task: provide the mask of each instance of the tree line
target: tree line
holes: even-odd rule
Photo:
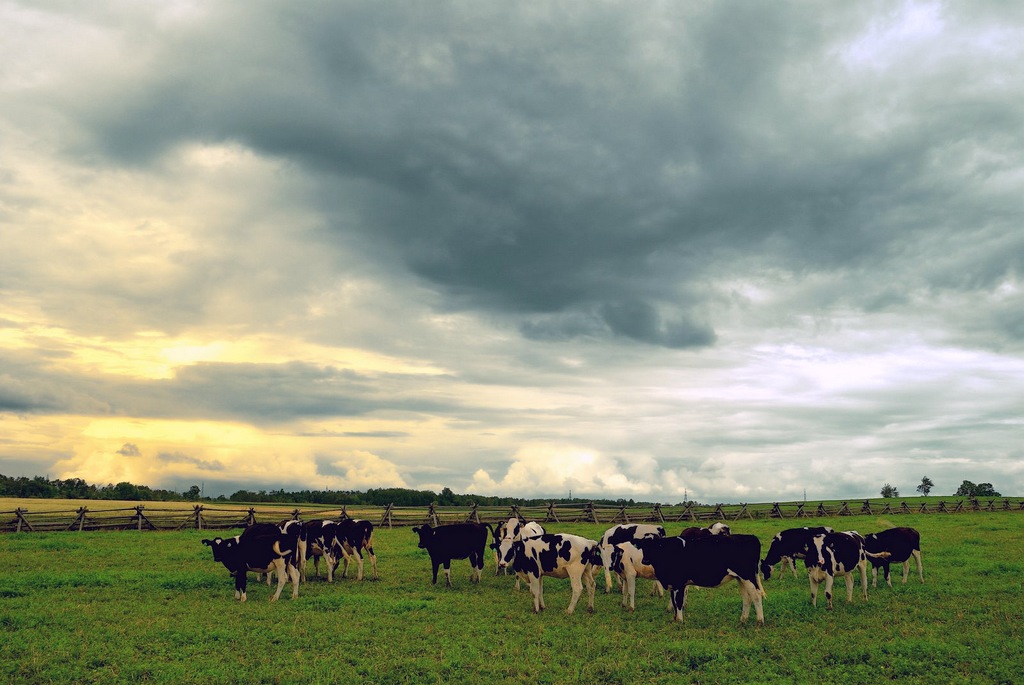
[[[428,506],[432,504],[443,506],[468,507],[475,504],[481,506],[544,506],[551,502],[565,504],[592,502],[596,504],[654,506],[648,502],[636,502],[632,499],[524,498],[456,494],[447,486],[439,493],[429,490],[416,490],[404,488],[372,488],[365,491],[343,490],[313,490],[287,491],[283,489],[271,490],[239,490],[228,496],[221,495],[215,498],[203,497],[200,485],[194,485],[184,492],[151,488],[126,482],[96,486],[78,478],[50,480],[41,476],[29,477],[11,477],[0,474],[0,496],[24,498],[148,501],[181,501],[319,504],[340,506],[351,505],[384,506]]]
[[[976,484],[968,480],[964,480],[953,496],[975,499],[986,497],[1002,497],[1000,493],[996,491],[991,483],[980,483]],[[886,482],[882,487],[880,493],[883,498],[895,498],[900,497],[899,489]],[[916,489],[921,495],[927,496],[934,486],[934,482],[925,475]]]

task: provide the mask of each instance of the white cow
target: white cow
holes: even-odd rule
[[[657,579],[653,566],[643,564],[643,552],[630,542],[624,542],[614,546],[611,556],[610,570],[618,575],[622,592],[622,606],[626,608],[631,612],[635,611],[635,584],[638,577],[653,580],[652,593],[664,597],[664,588]]]
[[[599,547],[606,584],[606,593],[610,593],[612,589],[612,574],[609,569],[614,545],[646,538],[664,538],[666,534],[663,526],[648,524],[618,524],[606,530],[599,542]]]
[[[543,580],[545,576],[557,578],[569,578],[572,589],[572,597],[567,609],[567,614],[572,614],[584,588],[588,594],[588,610],[593,613],[596,582],[594,578],[595,563],[600,563],[600,555],[596,541],[569,534],[546,534],[513,542],[503,561],[517,573],[528,579],[533,599],[533,609],[535,614],[546,608],[543,597]]]

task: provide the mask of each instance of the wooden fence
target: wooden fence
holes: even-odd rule
[[[113,509],[91,509],[85,506],[73,511],[33,511],[23,508],[0,512],[0,532],[127,530],[223,530],[244,527],[254,522],[277,522],[288,519],[357,518],[370,520],[380,527],[409,526],[423,524],[440,525],[468,521],[495,523],[514,517],[546,523],[593,522],[603,524],[650,522],[667,524],[771,518],[807,518],[858,515],[883,515],[1015,511],[1024,512],[1024,498],[1000,498],[988,500],[964,499],[956,501],[923,502],[912,505],[885,500],[865,500],[861,503],[819,503],[815,506],[804,503],[681,505],[614,506],[589,503],[499,507],[444,507],[432,504],[426,507],[372,506],[300,509],[286,505],[267,505],[259,507],[225,507],[197,504],[191,508],[151,508],[145,505]]]

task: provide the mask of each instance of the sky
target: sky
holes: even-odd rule
[[[937,494],[952,494],[963,480],[990,482],[1005,495],[1024,495],[1024,5],[1001,2],[383,2],[0,1],[0,473],[185,490],[199,483],[207,496],[252,490],[408,488],[521,497],[610,497],[653,501],[754,502],[874,497],[887,482],[909,497],[926,476]]]

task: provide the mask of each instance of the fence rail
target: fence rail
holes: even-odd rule
[[[321,507],[302,510],[292,505],[268,505],[260,507],[225,507],[197,504],[191,508],[151,508],[141,504],[133,507],[95,510],[83,506],[73,511],[32,511],[24,507],[0,512],[0,532],[128,530],[223,530],[244,527],[255,522],[324,518],[363,518],[383,527],[410,526],[423,524],[440,525],[469,521],[494,524],[512,517],[549,523],[589,522],[607,524],[641,522],[658,523],[724,521],[743,519],[831,517],[853,515],[883,515],[1015,511],[1024,512],[1024,498],[997,498],[928,501],[913,503],[866,499],[862,502],[821,503],[781,503],[700,505],[693,503],[678,505],[617,506],[588,503],[559,504],[550,503],[545,506],[470,507],[416,506],[363,506],[326,509]]]

